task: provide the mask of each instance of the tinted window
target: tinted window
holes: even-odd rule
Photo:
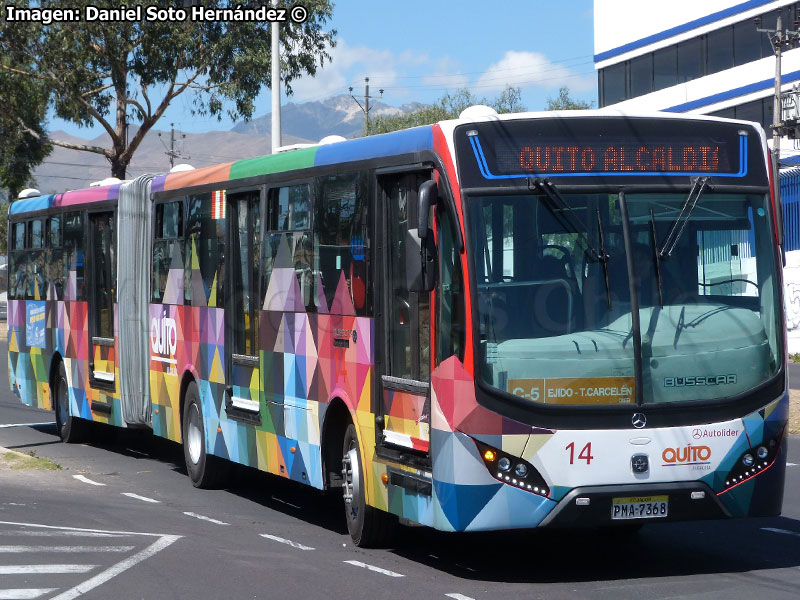
[[[763,122],[762,102],[760,99],[737,106],[735,110],[736,118],[739,119],[757,122],[759,124]]]
[[[711,32],[707,36],[707,71],[709,74],[721,71],[733,67],[733,27],[727,27],[725,28]]]
[[[748,20],[734,25],[734,61],[736,65],[739,65],[761,59],[761,38],[762,34],[758,32],[756,26],[752,20]]]
[[[686,82],[703,76],[702,59],[702,40],[698,38],[679,43],[677,47],[678,61],[678,78],[679,82]]]
[[[58,216],[49,218],[48,229],[49,234],[48,245],[51,248],[60,248],[62,243],[61,240],[61,217]]]
[[[310,187],[307,183],[270,190],[270,229],[274,231],[283,230],[304,230],[310,228]]]
[[[634,97],[643,95],[653,91],[653,55],[649,54],[631,60],[631,96]]]
[[[603,96],[603,105],[613,104],[627,99],[626,80],[625,76],[626,70],[626,62],[608,67],[603,70],[603,84],[602,88]]]
[[[184,300],[183,290],[178,290],[182,283],[177,277],[177,272],[185,280],[183,250],[183,199],[175,201],[156,205],[156,224],[154,233],[152,273],[152,301],[174,304],[182,304]],[[174,270],[176,274],[170,279],[170,270]]]
[[[31,248],[40,248],[44,247],[43,223],[41,219],[36,219],[38,220],[33,220],[30,224],[31,238]]]
[[[24,222],[20,222],[13,225],[13,238],[12,245],[13,249],[23,249],[25,246],[25,236],[26,226]]]
[[[677,83],[677,47],[673,46],[654,52],[654,89],[657,90],[672,86]]]
[[[340,281],[343,277],[347,285],[343,292],[349,294],[358,315],[365,315],[371,308],[371,293],[367,267],[370,251],[368,228],[365,178],[358,173],[318,178],[320,193],[315,219],[315,254],[325,299],[331,313],[337,308],[347,308],[341,303],[346,302],[346,298],[339,298],[339,302],[334,306],[334,300]],[[321,297],[318,289],[316,296]]]
[[[186,271],[184,292],[185,302],[198,306],[220,306],[223,300],[225,215],[225,191],[214,192],[189,196],[186,244]]]
[[[78,213],[64,215],[63,255],[62,253],[61,273],[57,276],[60,280],[65,289],[65,300],[81,300],[85,299],[84,256],[84,229],[82,216]],[[74,278],[74,290],[69,287],[73,285],[72,278]]]

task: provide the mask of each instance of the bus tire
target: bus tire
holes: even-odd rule
[[[354,425],[350,422],[344,435],[342,465],[344,505],[348,531],[355,545],[361,547],[375,547],[388,545],[393,539],[398,521],[391,515],[365,503],[365,480],[356,429]]]
[[[67,380],[65,367],[63,362],[59,362],[58,368],[54,382],[55,394],[55,413],[57,429],[62,441],[66,443],[79,443],[85,440],[88,424],[84,420],[69,414],[69,388]]]
[[[223,483],[225,470],[224,466],[218,458],[207,454],[206,449],[204,423],[202,407],[196,382],[192,381],[187,387],[184,398],[183,429],[183,445],[184,455],[187,472],[193,485],[198,488],[212,489],[218,487]]]

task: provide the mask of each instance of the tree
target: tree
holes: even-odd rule
[[[411,113],[394,116],[379,116],[371,122],[370,129],[372,134],[384,133],[401,129],[430,124],[443,120],[458,118],[459,114],[465,109],[476,104],[489,105],[499,113],[523,112],[527,109],[521,102],[521,92],[519,88],[507,87],[498,97],[491,101],[484,98],[477,98],[471,91],[466,88],[457,91],[453,94],[447,93],[431,105],[427,105]]]
[[[594,102],[588,102],[580,100],[575,100],[570,97],[570,91],[568,87],[562,86],[559,90],[558,96],[555,98],[548,97],[546,101],[546,111],[567,110],[582,110],[594,108]]]
[[[46,114],[47,100],[48,93],[38,80],[33,80],[8,70],[0,69],[0,96],[3,100],[3,109],[0,113],[0,188],[6,188],[11,199],[16,198],[19,192],[30,183],[32,170],[43,161],[52,149],[43,126]],[[0,65],[18,65],[24,57],[1,56]]]
[[[180,94],[191,96],[190,114],[249,119],[254,111],[254,100],[263,85],[270,87],[270,24],[265,21],[238,21],[220,12],[220,19],[192,19],[192,11],[203,6],[186,8],[186,20],[146,19],[154,8],[176,11],[176,1],[160,0],[141,6],[142,20],[135,21],[113,18],[90,20],[87,7],[120,10],[120,3],[107,0],[73,0],[68,6],[77,10],[81,20],[55,22],[0,20],[0,56],[26,56],[23,66],[0,61],[0,68],[42,85],[47,91],[47,105],[57,117],[85,126],[98,123],[110,137],[110,149],[50,140],[53,145],[102,154],[110,161],[112,176],[122,178],[138,146],[170,105]],[[332,14],[331,0],[303,0],[308,18],[300,24],[289,20],[281,24],[281,73],[286,92],[291,95],[291,82],[304,74],[313,75],[329,56],[328,49],[334,45],[335,30],[322,30]],[[64,8],[63,3],[53,0],[26,3],[40,8]],[[214,4],[214,9],[236,9],[236,0],[223,0]],[[43,134],[27,121],[25,131],[34,138]],[[127,135],[129,123],[139,125],[129,140]],[[281,7],[290,8],[288,0],[280,0]]]

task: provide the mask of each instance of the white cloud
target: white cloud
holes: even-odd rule
[[[485,72],[476,79],[472,85],[476,92],[483,93],[502,90],[508,86],[527,88],[538,88],[546,90],[556,89],[564,85],[578,93],[593,90],[595,85],[595,75],[592,67],[578,67],[582,71],[575,71],[566,65],[550,61],[544,54],[533,52],[507,51],[501,59],[487,68]]]
[[[336,46],[330,50],[331,61],[327,61],[323,67],[318,69],[314,77],[306,76],[296,80],[292,84],[294,94],[291,100],[297,102],[323,99],[335,94],[347,93],[350,85],[363,94],[364,77],[370,77],[370,95],[379,88],[394,85],[398,77],[397,68],[398,58],[389,50],[378,50],[364,46],[350,46],[344,39],[339,39]]]

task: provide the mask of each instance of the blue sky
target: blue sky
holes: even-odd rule
[[[531,110],[542,110],[548,96],[556,96],[559,86],[566,85],[571,89],[573,97],[597,102],[596,75],[593,65],[593,37],[592,0],[562,0],[558,2],[526,0],[508,0],[491,2],[472,0],[410,0],[395,2],[380,0],[337,0],[331,26],[337,30],[337,46],[330,51],[333,58],[315,76],[293,82],[294,94],[287,100],[296,103],[323,99],[335,94],[347,93],[348,86],[354,86],[354,94],[364,94],[364,76],[370,77],[371,96],[383,87],[385,103],[396,106],[409,102],[432,102],[447,92],[467,87],[478,96],[493,98],[507,85],[520,86],[524,104]],[[188,112],[189,98],[178,97],[158,125],[158,129],[167,130],[171,121],[181,131],[192,132],[231,128],[232,122],[204,117],[193,118]],[[74,135],[90,138],[100,134],[100,128],[82,129],[53,119],[50,124],[50,131],[61,129]],[[254,117],[265,115],[272,108],[268,89],[259,98]]]

